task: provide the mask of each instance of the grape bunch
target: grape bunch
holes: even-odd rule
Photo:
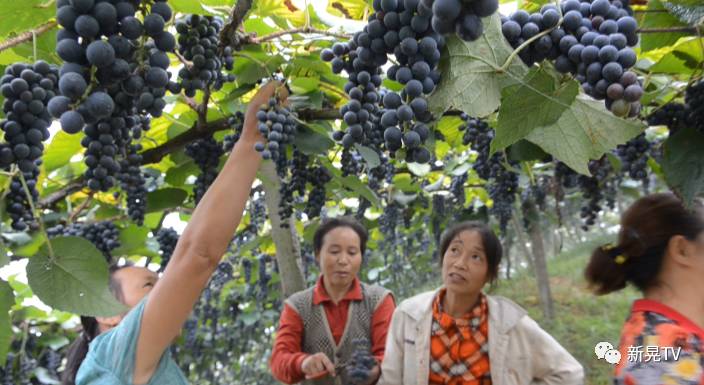
[[[460,118],[465,122],[457,129],[464,131],[463,138],[463,145],[469,145],[478,155],[472,167],[482,179],[488,180],[491,174],[492,164],[497,162],[500,155],[497,153],[490,158],[488,154],[490,153],[490,144],[494,137],[494,132],[489,126],[487,122],[481,119],[472,118],[465,113],[461,113]]]
[[[452,176],[451,181],[450,190],[455,199],[456,206],[463,207],[466,199],[465,188],[465,184],[468,178],[468,173],[464,173],[457,176]]]
[[[356,175],[361,172],[362,166],[360,163],[361,158],[358,154],[354,154],[347,148],[343,150],[341,156],[342,176],[344,177],[350,175]]]
[[[390,202],[385,206],[382,214],[379,218],[379,228],[385,239],[391,242],[396,238],[396,230],[398,223],[401,218],[401,210],[399,205],[395,202]]]
[[[295,149],[294,150],[292,159],[288,160],[288,172],[282,177],[282,181],[280,189],[279,214],[282,219],[282,226],[284,227],[288,226],[288,222],[283,220],[290,217],[293,213],[293,206],[296,194],[300,197],[304,197],[309,174],[308,169],[309,167],[310,157]]]
[[[259,288],[258,299],[263,300],[267,298],[269,293],[268,291],[270,282],[272,277],[268,272],[267,267],[268,262],[272,259],[270,256],[263,254],[258,256],[258,282]]]
[[[58,0],[57,5],[57,21],[63,28],[57,34],[57,53],[64,63],[61,68],[58,84],[60,94],[50,100],[48,109],[52,116],[59,119],[63,131],[73,134],[83,131],[85,135],[81,143],[86,149],[85,163],[88,167],[84,178],[88,187],[95,191],[106,191],[115,186],[121,158],[127,156],[132,138],[138,139],[149,126],[144,115],[160,116],[166,104],[164,97],[167,90],[175,93],[180,91],[178,84],[170,81],[168,52],[173,52],[176,42],[172,34],[165,30],[165,22],[171,19],[173,12],[164,0],[141,6],[138,15],[135,2],[126,0],[95,2],[91,0]]]
[[[298,129],[295,115],[290,112],[289,109],[279,104],[276,98],[272,97],[267,104],[262,105],[256,115],[258,120],[258,129],[267,142],[257,142],[255,145],[255,150],[261,153],[263,159],[269,159],[278,160],[281,156],[285,156],[285,145],[294,141]],[[281,167],[277,167],[277,171],[281,172]]]
[[[371,353],[369,343],[366,339],[361,338],[353,340],[354,350],[349,360],[346,365],[346,369],[350,385],[361,384],[366,383],[369,379],[371,370],[378,364],[375,358]]]
[[[179,237],[178,233],[174,229],[168,228],[162,228],[157,231],[156,236],[157,242],[158,242],[161,255],[161,265],[158,271],[162,273],[165,269],[174,251],[178,241]]]
[[[648,125],[652,126],[663,125],[668,127],[672,134],[683,128],[687,127],[689,118],[690,110],[684,103],[670,102],[653,112],[647,118]]]
[[[647,163],[651,148],[651,144],[646,137],[644,132],[624,144],[617,147],[616,152],[622,163],[622,170],[631,178],[635,180],[639,180],[646,184],[648,178],[647,167],[648,167]]]
[[[52,119],[47,110],[47,105],[57,92],[58,68],[43,61],[38,61],[33,64],[16,63],[7,67],[4,74],[0,79],[0,93],[5,99],[2,107],[6,118],[0,121],[0,126],[5,142],[0,144],[0,169],[9,170],[12,165],[16,165],[21,175],[13,176],[7,198],[8,203],[7,210],[12,220],[12,228],[18,231],[35,230],[39,227],[34,218],[29,200],[20,178],[24,178],[33,201],[37,202],[38,195],[36,185],[44,147],[43,141],[49,138],[48,128]]]
[[[561,187],[569,189],[576,187],[578,184],[579,174],[573,170],[563,162],[558,161],[555,165],[554,177]]]
[[[32,202],[38,202],[39,194],[36,188],[37,178],[40,170],[36,168],[28,172],[24,172],[20,170],[22,177],[15,175],[11,181],[9,190],[5,198],[7,206],[6,210],[11,219],[11,226],[15,231],[35,230],[39,229],[39,225],[35,219],[31,209],[30,201],[28,200],[27,193],[23,185],[21,178],[23,177],[32,200]]]
[[[282,226],[287,228],[288,222],[284,220],[290,217],[293,213],[293,205],[297,198],[302,201],[305,197],[308,190],[308,194],[304,210],[309,219],[320,216],[325,203],[326,193],[326,184],[333,179],[329,172],[324,166],[317,164],[311,164],[310,157],[295,149],[294,150],[292,159],[288,161],[286,167],[287,171],[283,176],[280,190],[279,213],[282,219]],[[310,184],[313,188],[307,189],[307,184]]]
[[[234,132],[226,135],[223,139],[223,150],[227,153],[231,152],[234,146],[239,139],[243,131],[244,118],[244,114],[239,111],[232,116],[228,118],[228,124],[233,128]]]
[[[312,184],[312,188],[308,194],[308,199],[304,211],[308,217],[310,219],[321,216],[321,211],[325,204],[326,192],[326,184],[332,180],[332,178],[326,168],[322,166],[318,166],[317,168],[313,168],[309,170],[309,174],[308,181]]]
[[[181,81],[181,85],[186,96],[191,97],[195,96],[197,90],[204,90],[212,86],[216,90],[221,89],[224,83],[234,81],[234,75],[224,73],[223,69],[232,70],[234,62],[232,55],[232,48],[228,46],[222,50],[222,56],[218,51],[220,40],[219,36],[224,23],[222,19],[218,17],[190,14],[176,21],[176,30],[178,34],[178,51],[184,58],[192,63],[181,69],[178,74]]]
[[[4,133],[5,143],[0,143],[0,168],[7,168],[12,164],[16,164],[22,172],[32,172],[37,166],[35,162],[40,159],[44,149],[43,141],[49,138],[48,128],[52,120],[50,115],[47,111],[47,104],[57,91],[58,75],[58,68],[43,61],[38,61],[32,65],[21,63],[17,63],[7,67],[4,74],[0,79],[0,92],[5,99],[2,107],[6,119],[0,120],[0,128]]]
[[[436,69],[440,56],[440,50],[445,44],[444,37],[433,30],[431,24],[432,10],[417,1],[385,1],[374,1],[375,13],[369,17],[368,24],[347,43],[338,43],[320,53],[323,60],[331,61],[334,73],[347,72],[349,80],[345,88],[351,99],[340,111],[347,126],[346,131],[336,131],[334,138],[342,142],[346,148],[358,143],[381,151],[381,143],[392,154],[405,147],[407,161],[425,163],[430,162],[431,154],[423,145],[430,132],[426,124],[432,119],[425,96],[433,91],[440,78],[440,72]],[[379,92],[381,68],[386,63],[390,54],[394,55],[397,63],[388,68],[387,77],[400,83],[404,86],[401,92]]]
[[[73,223],[67,226],[62,224],[57,225],[46,230],[49,237],[70,236],[82,237],[94,244],[96,248],[102,252],[108,262],[113,262],[111,252],[113,249],[120,247],[119,236],[119,229],[110,221],[103,221],[92,223]]]
[[[492,166],[491,176],[488,193],[493,202],[490,212],[499,222],[499,226],[502,232],[506,230],[508,223],[511,219],[513,206],[518,190],[518,173],[515,172],[505,167],[499,162],[494,162]],[[510,166],[514,167],[518,165],[514,162],[510,162]]]
[[[432,211],[432,218],[431,223],[433,231],[433,238],[436,244],[439,244],[440,239],[443,226],[442,224],[446,217],[447,212],[446,209],[446,196],[439,194],[433,194],[431,203]],[[435,251],[434,254],[435,255],[437,251]]]
[[[437,33],[444,34],[456,33],[458,37],[466,41],[473,41],[479,38],[483,33],[483,26],[481,18],[490,16],[496,12],[499,6],[498,0],[472,0],[468,1],[458,0],[421,0],[418,6],[418,11],[425,15],[432,15],[430,22],[432,27]]]
[[[246,258],[242,258],[242,264],[244,279],[245,283],[251,283],[252,279],[252,261]]]
[[[519,10],[507,17],[502,17],[502,33],[509,43],[515,48],[544,31],[550,31],[534,41],[519,53],[519,57],[529,66],[547,59],[554,61],[555,68],[560,72],[573,74],[580,83],[585,93],[598,100],[605,100],[606,107],[618,116],[637,116],[640,110],[639,100],[643,94],[643,89],[634,72],[628,71],[636,62],[637,58],[632,47],[638,44],[637,23],[621,0],[567,0],[560,3],[561,9],[551,4],[544,5],[539,12],[531,14],[523,10]]]
[[[348,81],[343,88],[351,99],[339,110],[347,127],[345,131],[336,131],[333,135],[334,139],[341,142],[345,148],[350,148],[356,143],[368,145],[372,148],[377,148],[383,144],[383,132],[379,130],[378,122],[380,117],[378,103],[380,99],[379,88],[382,82],[380,66],[387,62],[387,49],[382,39],[376,38],[376,50],[371,49],[371,35],[365,31],[359,32],[347,43],[335,43],[331,49],[324,49],[321,53],[322,60],[330,62],[334,73],[339,74],[344,70],[348,75]]]
[[[495,134],[493,130],[484,120],[473,118],[464,113],[459,116],[464,122],[459,128],[463,133],[463,143],[470,146],[477,153],[477,157],[472,167],[481,178],[490,181],[488,192],[494,203],[490,211],[499,221],[500,229],[504,231],[511,217],[512,210],[518,190],[518,173],[504,167],[502,160],[505,156],[504,152],[499,151],[490,156],[490,146]],[[518,166],[514,161],[508,163],[512,168]]]
[[[592,176],[579,175],[578,180],[579,188],[585,201],[581,208],[580,215],[584,222],[582,227],[585,231],[595,224],[597,216],[602,209],[601,203],[605,197],[603,190],[612,175],[613,171],[610,163],[605,156],[600,159],[590,161],[588,167]]]
[[[57,21],[63,28],[57,35],[57,55],[66,62],[62,67],[59,82],[61,97],[54,102],[55,108],[52,113],[61,120],[62,128],[69,133],[78,133],[86,123],[91,124],[110,117],[118,104],[128,111],[133,109],[159,116],[166,103],[162,98],[167,88],[171,89],[175,87],[167,70],[170,62],[166,53],[175,50],[176,41],[172,34],[165,30],[165,22],[171,18],[172,10],[164,0],[152,3],[149,12],[143,14],[143,20],[139,19],[133,2],[126,0],[106,2],[58,0],[57,5]]]
[[[147,197],[147,190],[144,175],[140,169],[142,157],[139,153],[142,147],[138,144],[133,144],[129,146],[127,157],[120,161],[120,171],[117,178],[123,191],[127,193],[127,208],[129,217],[137,224],[141,226],[143,223],[146,209]]]
[[[534,184],[531,184],[521,192],[521,206],[524,211],[523,220],[523,224],[526,229],[529,229],[530,222],[530,218],[527,214],[527,209],[529,205],[533,204],[540,210],[545,210],[545,205],[547,194],[546,187],[547,189],[546,180],[541,180]]]
[[[199,139],[194,142],[187,145],[184,152],[195,161],[201,172],[196,179],[194,191],[196,205],[201,199],[207,190],[217,177],[220,157],[224,152],[222,145],[217,142],[211,134],[208,138]]]
[[[211,279],[210,284],[211,288],[215,288],[220,289],[228,282],[233,278],[233,266],[228,262],[220,262],[217,267]]]
[[[688,112],[687,121],[691,126],[704,135],[704,80],[700,80],[697,82],[689,85],[686,90],[685,96],[685,100]]]

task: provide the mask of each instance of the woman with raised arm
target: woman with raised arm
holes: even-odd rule
[[[622,214],[617,244],[608,244],[595,249],[585,272],[586,277],[597,294],[601,295],[621,290],[630,283],[644,295],[633,303],[630,314],[622,330],[619,347],[611,351],[605,351],[611,346],[605,346],[601,353],[612,363],[616,362],[614,385],[674,384],[681,385],[704,385],[704,206],[701,201],[695,201],[691,208],[686,208],[678,197],[670,193],[648,195],[639,199]]]
[[[379,378],[379,365],[383,358],[387,331],[395,305],[391,293],[382,287],[361,282],[357,276],[361,266],[368,236],[366,229],[353,218],[332,218],[324,221],[314,235],[314,253],[322,274],[314,286],[294,294],[286,300],[280,319],[280,325],[274,345],[270,365],[275,378],[287,384],[300,383],[313,385],[372,384]],[[356,367],[349,364],[355,354],[365,355],[371,365]]]
[[[394,313],[387,339],[386,349],[378,385],[438,385],[442,384],[473,385],[584,385],[583,370],[580,364],[557,342],[529,317],[524,309],[506,298],[484,294],[483,287],[497,278],[502,252],[500,241],[487,225],[477,222],[462,222],[449,227],[441,236],[440,247],[443,286],[437,290],[423,293],[402,302]]]
[[[155,385],[159,384],[178,385],[188,384],[186,379],[170,356],[169,347],[180,332],[194,305],[226,250],[241,219],[261,158],[254,148],[254,144],[262,139],[257,126],[256,114],[260,105],[267,103],[279,87],[274,81],[262,87],[250,102],[245,116],[244,131],[220,173],[197,206],[175,249],[163,276],[159,280],[157,274],[144,268],[127,267],[111,271],[111,289],[118,299],[130,309],[127,314],[106,318],[82,318],[85,329],[69,354],[64,384],[91,385]],[[86,343],[90,344],[86,355]],[[287,93],[281,89],[282,96]]]

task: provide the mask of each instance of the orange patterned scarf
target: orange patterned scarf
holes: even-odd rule
[[[486,296],[481,293],[479,302],[470,312],[461,318],[454,318],[442,310],[442,304],[446,289],[442,289],[436,297],[433,303],[433,319],[431,335],[431,348],[429,385],[491,385],[490,366],[488,351],[488,306]]]

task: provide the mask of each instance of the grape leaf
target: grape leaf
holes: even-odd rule
[[[464,123],[459,116],[443,116],[437,124],[437,130],[441,133],[444,138],[444,141],[451,145],[454,148],[456,148],[463,145],[463,131],[459,130],[460,125]]]
[[[369,169],[371,169],[379,166],[381,163],[379,156],[375,151],[368,147],[363,145],[355,144],[355,147],[367,164]]]
[[[307,123],[297,133],[294,139],[295,146],[305,154],[313,155],[318,154],[323,154],[335,145],[334,143],[330,138],[325,128],[317,124]]]
[[[6,246],[4,244],[0,238],[0,267],[2,267],[6,265],[10,262],[10,258],[8,254],[8,250]]]
[[[549,155],[546,153],[539,147],[532,143],[525,140],[520,140],[512,145],[508,147],[507,151],[508,159],[516,161],[546,161],[549,159]]]
[[[516,55],[505,72],[499,70],[511,54],[513,50],[503,36],[499,14],[483,19],[485,33],[477,40],[472,42],[465,42],[454,36],[448,38],[444,54],[439,69],[442,74],[442,78],[438,86],[429,99],[430,109],[438,116],[448,109],[456,109],[461,110],[474,117],[484,117],[495,111],[501,103],[501,91],[502,87],[513,84],[527,73],[526,67]]]
[[[261,46],[254,46],[250,45],[235,53],[237,57],[234,64],[233,72],[237,77],[238,84],[249,83],[255,83],[261,79],[270,76],[280,66],[285,62],[284,58],[280,55],[269,54],[262,49]]]
[[[146,211],[147,213],[159,211],[179,206],[185,201],[188,196],[187,192],[181,189],[175,188],[165,188],[154,191],[148,193]]]
[[[581,95],[573,101],[570,108],[565,111],[555,123],[533,129],[525,138],[539,146],[545,151],[568,165],[572,169],[585,175],[589,175],[587,164],[590,159],[600,158],[602,154],[629,140],[644,130],[644,125],[640,122],[621,119],[605,109],[603,103]]]
[[[671,188],[682,198],[685,203],[689,205],[695,197],[704,191],[704,165],[701,161],[704,157],[704,135],[691,128],[687,128],[678,131],[676,134],[670,136],[664,143],[664,151],[662,163],[662,170],[664,173],[666,181]]]
[[[533,69],[520,83],[505,87],[502,91],[502,102],[499,109],[498,122],[496,129],[496,136],[491,144],[491,154],[505,148],[523,138],[538,127],[550,125],[556,122],[571,105],[579,92],[579,85],[575,80],[562,83],[544,69]]]
[[[7,355],[12,338],[12,331],[11,320],[9,314],[10,309],[14,304],[14,298],[13,291],[9,284],[6,281],[0,280],[0,365],[4,365],[6,361]]]
[[[98,316],[113,316],[126,310],[124,306],[118,302],[108,288],[108,282],[109,276],[107,263],[104,257],[91,242],[79,237],[59,237],[51,239],[51,256],[47,243],[30,260],[26,267],[28,282],[35,295],[47,305],[55,309],[83,315]]]
[[[670,28],[687,26],[670,13],[662,11],[667,11],[660,0],[650,0],[647,7],[647,11],[652,11],[646,13],[640,25],[640,28],[648,29],[649,28]],[[641,34],[640,49],[644,52],[674,44],[678,39],[688,35],[682,32],[669,32],[667,33],[645,33]]]
[[[704,53],[701,48],[704,41],[702,38],[694,37],[680,39],[675,45],[659,50],[667,52],[648,70],[652,73],[683,74],[690,74],[700,69],[701,63],[704,59]]]
[[[668,1],[663,1],[662,4],[672,15],[676,16],[679,20],[692,26],[696,26],[704,22],[704,4],[700,1],[695,2],[691,0],[670,0]]]
[[[53,1],[45,0],[30,0],[18,1],[4,0],[0,2],[0,14],[7,18],[0,25],[0,37],[4,38],[13,33],[21,33],[32,29],[46,22],[55,16],[56,8]]]
[[[60,129],[53,138],[47,148],[43,157],[44,163],[47,173],[55,170],[67,164],[73,156],[82,152],[83,148],[80,142],[80,136],[68,134],[61,130]]]

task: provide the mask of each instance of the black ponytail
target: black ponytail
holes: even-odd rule
[[[69,347],[66,354],[67,360],[64,372],[63,370],[61,385],[75,385],[75,378],[79,368],[86,356],[89,349],[89,344],[99,333],[99,328],[97,320],[93,317],[85,316],[81,316],[82,331],[79,336]]]
[[[623,289],[630,283],[643,293],[649,288],[659,284],[658,280],[670,238],[680,235],[689,240],[693,240],[704,231],[704,207],[701,201],[695,200],[691,209],[686,207],[678,197],[671,193],[661,193],[646,196],[639,199],[623,213],[617,243],[601,246],[594,250],[585,272],[585,278],[596,294],[602,295]]]

